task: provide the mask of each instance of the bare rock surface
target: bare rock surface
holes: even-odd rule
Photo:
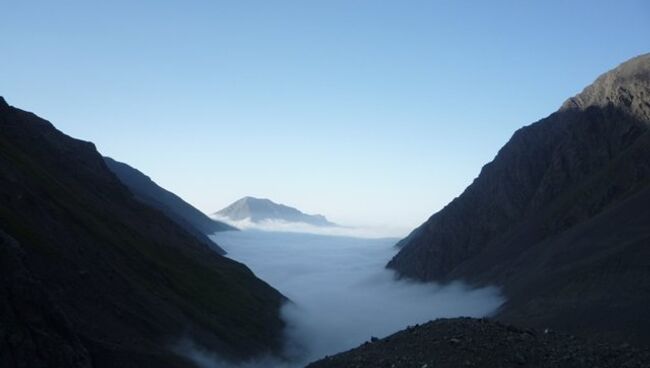
[[[455,318],[457,319],[441,319],[417,326],[413,326],[385,338],[366,343],[355,349],[311,363],[307,368],[363,368],[367,367],[388,368],[456,368],[460,367],[545,368],[563,367],[568,368],[618,368],[622,367],[639,368],[650,366],[650,351],[632,348],[629,344],[615,345],[589,343],[573,336],[551,331],[541,331],[518,328],[485,319]]]

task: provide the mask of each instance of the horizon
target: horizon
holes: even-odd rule
[[[326,2],[296,5],[289,2],[232,4],[197,1],[187,4],[164,2],[92,4],[70,0],[61,5],[42,2],[37,12],[26,3],[6,5],[0,36],[6,55],[0,61],[0,93],[10,105],[36,113],[68,135],[95,143],[100,153],[131,165],[209,215],[245,196],[266,198],[344,225],[393,225],[410,231],[460,194],[517,129],[546,117],[605,72],[631,58],[650,51],[650,5],[641,1],[525,4],[504,1],[478,5],[469,11],[452,2],[395,4],[386,2]],[[580,18],[588,8],[591,17]]]

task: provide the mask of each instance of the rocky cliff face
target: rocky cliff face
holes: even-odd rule
[[[510,300],[499,314],[504,318],[541,327],[564,327],[579,333],[601,333],[608,336],[650,343],[650,318],[638,313],[641,303],[650,303],[650,248],[650,231],[648,212],[650,202],[650,54],[632,59],[600,77],[580,94],[564,103],[561,109],[548,117],[517,131],[492,162],[483,167],[477,179],[457,198],[399,243],[401,250],[387,265],[405,276],[427,281],[434,280],[443,281],[459,278],[478,284],[495,283],[502,286]]]
[[[278,313],[285,297],[259,279],[243,265],[217,254],[161,212],[138,201],[107,167],[93,145],[68,137],[35,115],[9,106],[0,97],[0,309],[0,364],[4,367],[188,367],[190,363],[172,352],[172,346],[182,338],[189,338],[230,359],[243,359],[256,354],[280,351],[283,325]]]
[[[650,121],[650,107],[649,98],[650,73],[648,73],[648,61],[649,57],[647,53],[629,60],[613,70],[600,76],[593,84],[585,88],[580,94],[567,100],[561,107],[561,111],[576,109],[583,110],[593,106],[598,107],[616,106],[642,121]]]

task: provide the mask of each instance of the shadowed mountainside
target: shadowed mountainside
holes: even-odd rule
[[[278,315],[285,298],[241,264],[219,255],[159,211],[139,202],[108,168],[92,144],[68,137],[36,115],[9,106],[0,97],[0,278],[0,367],[187,367],[193,364],[171,352],[174,345],[182,338],[189,338],[230,359],[244,359],[257,354],[280,351],[283,323]]]
[[[404,276],[426,281],[462,279],[478,285],[495,284],[503,286],[508,300],[497,316],[503,320],[540,328],[551,327],[585,335],[650,345],[650,316],[644,311],[650,303],[650,165],[650,53],[630,60],[600,77],[580,94],[566,101],[558,112],[518,131],[464,192],[399,243],[400,251],[387,265]]]
[[[175,194],[159,186],[147,176],[138,170],[124,163],[120,162],[108,157],[104,157],[107,166],[134,195],[137,199],[150,206],[160,210],[190,233],[221,254],[225,254],[224,250],[213,244],[214,242],[207,237],[216,232],[237,230],[236,228],[221,222],[211,219],[194,207]]]

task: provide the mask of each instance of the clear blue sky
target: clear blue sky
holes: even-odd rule
[[[38,113],[72,136],[95,142],[101,153],[129,163],[206,212],[213,212],[244,195],[268,197],[345,223],[417,225],[462,191],[518,128],[548,115],[600,74],[633,56],[650,51],[650,2],[646,1],[419,1],[342,0],[312,1],[20,1],[0,1],[0,93],[13,105]]]

